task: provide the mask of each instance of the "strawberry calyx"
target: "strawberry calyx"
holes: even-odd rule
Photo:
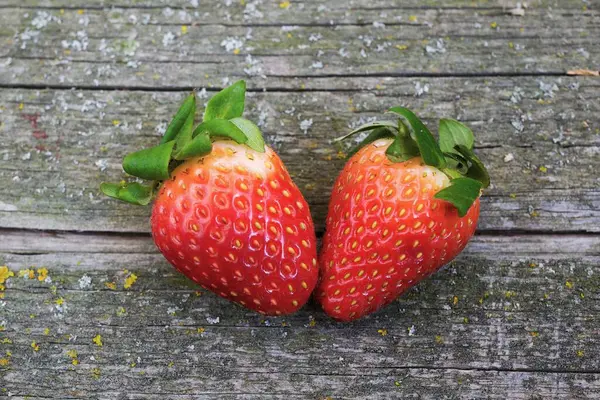
[[[245,105],[246,82],[241,80],[215,94],[207,103],[202,122],[194,129],[196,110],[196,98],[195,93],[190,94],[184,101],[167,128],[158,145],[127,154],[123,161],[123,168],[126,173],[134,177],[152,181],[150,185],[143,185],[138,182],[102,183],[100,189],[107,196],[138,205],[146,205],[151,202],[161,181],[169,179],[172,171],[185,160],[195,157],[202,157],[212,152],[212,142],[219,140],[232,140],[258,152],[265,152],[265,142],[260,129],[252,122],[242,117]]]
[[[398,121],[377,121],[360,126],[349,133],[335,140],[339,142],[361,132],[370,132],[367,136],[357,145],[350,150],[349,155],[353,155],[364,146],[382,138],[394,139],[385,152],[389,161],[394,163],[403,162],[416,157],[421,157],[424,163],[437,168],[449,177],[451,185],[437,192],[434,197],[450,202],[456,207],[460,216],[464,216],[480,194],[482,189],[488,187],[490,183],[490,177],[484,165],[473,151],[474,139],[473,132],[466,126],[458,121],[451,119],[441,119],[438,130],[439,138],[438,142],[433,135],[422,121],[409,109],[402,107],[393,107],[387,111],[398,116]]]

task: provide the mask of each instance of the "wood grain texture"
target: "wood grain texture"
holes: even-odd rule
[[[600,240],[595,236],[476,236],[465,252],[446,269],[427,280],[391,306],[367,318],[351,324],[334,323],[312,304],[291,317],[265,319],[204,291],[198,296],[197,287],[173,270],[153,249],[149,237],[131,237],[124,241],[113,235],[47,234],[23,231],[0,232],[0,257],[17,275],[6,281],[2,352],[9,351],[8,365],[1,370],[4,390],[16,396],[48,396],[55,398],[262,398],[267,393],[274,398],[393,398],[418,395],[424,398],[530,398],[531,391],[543,398],[593,398],[600,386],[600,344],[597,330],[599,277],[595,267],[600,260]],[[39,282],[39,268],[47,268],[51,282]],[[34,279],[18,278],[19,270],[34,269]],[[139,278],[129,289],[123,287],[132,272]],[[100,334],[102,347],[92,341]]]
[[[230,7],[218,2],[216,6],[205,4],[196,8],[137,7],[117,8],[105,2],[105,8],[79,9],[75,6],[65,9],[56,8],[43,10],[6,7],[0,15],[0,41],[3,45],[0,60],[0,85],[52,85],[94,87],[133,87],[156,88],[222,86],[224,79],[245,77],[256,78],[256,87],[269,87],[271,78],[284,77],[306,79],[322,76],[361,76],[494,74],[564,74],[568,70],[579,68],[595,68],[600,62],[600,43],[595,39],[600,31],[600,15],[596,9],[586,10],[567,3],[556,8],[549,2],[531,4],[523,17],[514,17],[496,3],[466,8],[415,7],[415,4],[391,8],[363,1],[345,5],[315,2],[294,3],[288,8],[280,8],[278,2],[249,2],[244,6],[234,1]]]
[[[0,399],[142,399],[146,400],[251,399],[597,399],[600,392],[600,280],[597,267],[600,263],[600,81],[593,77],[566,77],[568,69],[597,69],[600,64],[600,8],[593,0],[531,0],[521,17],[511,13],[516,1],[428,0],[268,1],[122,0],[0,0],[0,263],[14,272],[0,292]],[[440,117],[458,118],[475,130],[478,152],[491,171],[493,185],[484,194],[478,233],[458,259],[385,309],[353,324],[335,323],[312,302],[292,317],[266,319],[205,292],[171,268],[157,251],[148,233],[149,208],[129,206],[100,196],[99,182],[124,178],[119,162],[127,152],[154,144],[187,91],[198,88],[202,103],[218,89],[242,77],[248,81],[247,116],[258,123],[310,203],[319,234],[322,230],[330,190],[350,143],[339,148],[330,141],[398,104],[414,109],[434,131]]]
[[[599,231],[600,180],[594,171],[600,161],[598,82],[595,78],[568,77],[550,78],[505,77],[501,78],[392,79],[362,79],[351,81],[349,91],[330,91],[341,83],[335,78],[312,83],[319,89],[314,92],[258,92],[248,94],[248,117],[261,123],[267,139],[280,155],[311,206],[318,231],[322,230],[330,189],[346,159],[338,158],[339,149],[330,140],[346,133],[350,128],[371,118],[384,117],[382,111],[394,105],[405,105],[415,110],[435,129],[437,119],[444,117],[460,118],[475,130],[478,152],[491,171],[493,186],[484,196],[480,225],[481,230]],[[5,188],[0,209],[1,227],[43,229],[147,232],[149,209],[122,204],[100,196],[98,188],[100,182],[125,178],[119,164],[126,153],[158,142],[157,128],[164,127],[186,93],[3,89],[0,98],[2,108],[0,134],[0,184]],[[415,96],[415,84],[428,86],[429,92]],[[305,133],[301,128],[301,121],[313,121]],[[509,154],[515,158],[511,161],[504,161]]]

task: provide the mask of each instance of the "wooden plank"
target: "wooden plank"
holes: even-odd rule
[[[399,104],[411,107],[432,126],[439,117],[458,117],[472,126],[476,133],[479,153],[491,171],[493,186],[484,195],[480,226],[482,230],[599,231],[600,200],[597,170],[600,148],[600,107],[598,101],[598,81],[593,78],[555,78],[509,77],[503,78],[466,78],[420,79],[398,78],[345,80],[336,78],[311,80],[309,86],[317,91],[249,93],[248,117],[261,122],[268,141],[279,153],[312,207],[317,229],[322,230],[331,185],[345,161],[337,156],[340,149],[331,143],[332,139],[347,132],[350,127],[377,116],[388,107]],[[120,204],[99,195],[98,186],[102,181],[123,179],[119,161],[128,152],[157,142],[157,128],[164,127],[186,93],[155,92],[3,89],[0,98],[0,183],[4,189],[0,206],[0,227],[40,229],[148,232],[148,209]],[[429,92],[416,97],[415,84],[429,87]],[[300,128],[301,122],[313,120],[306,133]],[[345,85],[347,90],[334,90]]]
[[[544,7],[529,9],[522,19],[494,9],[475,12],[471,9],[415,9],[404,14],[402,10],[333,8],[326,18],[316,2],[296,11],[282,9],[275,2],[268,7],[273,13],[258,19],[246,18],[241,7],[207,7],[200,11],[153,8],[88,10],[82,13],[78,9],[22,10],[18,8],[6,8],[0,15],[0,43],[4,49],[0,63],[0,85],[41,85],[166,88],[181,86],[221,86],[223,79],[248,76],[257,78],[263,87],[268,87],[270,78],[278,77],[357,76],[412,74],[534,74],[539,73],[562,74],[573,68],[595,68],[600,62],[600,44],[597,40],[600,17],[599,12],[567,9],[554,11]],[[290,26],[301,21],[301,26]]]
[[[177,273],[151,247],[150,238],[132,237],[126,240],[128,250],[112,235],[59,234],[51,238],[35,232],[0,232],[0,263],[8,265],[17,274],[6,281],[3,302],[2,356],[9,364],[1,368],[2,388],[16,396],[43,396],[51,387],[53,396],[64,398],[232,398],[301,398],[394,398],[419,394],[423,398],[457,397],[480,398],[530,398],[532,391],[543,398],[593,398],[600,387],[600,338],[597,334],[599,277],[595,267],[600,261],[600,239],[597,235],[533,236],[476,236],[461,256],[451,265],[384,310],[353,324],[334,323],[313,304],[291,317],[265,319],[207,293],[196,296],[197,287]],[[139,277],[129,289],[124,289],[126,269]],[[52,282],[39,282],[37,269],[45,267]],[[33,280],[19,277],[18,270],[34,268]],[[76,350],[78,364],[73,366],[70,350]],[[101,335],[102,346],[93,343],[95,335]],[[22,254],[23,249],[42,254]],[[114,291],[105,285],[114,282]]]

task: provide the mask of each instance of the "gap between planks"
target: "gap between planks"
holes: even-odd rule
[[[388,73],[356,74],[334,74],[312,75],[267,75],[267,78],[300,79],[354,78],[437,78],[441,79],[452,78],[483,78],[506,77],[555,77],[562,76],[576,78],[564,71],[532,72],[487,72],[470,72],[458,73],[454,72],[444,73],[428,73],[410,72]],[[0,83],[0,89],[45,90],[66,90],[111,91],[134,91],[157,92],[172,92],[191,91],[197,88],[193,86],[175,86],[165,87],[145,86],[83,85],[30,84],[18,83],[12,84]],[[314,92],[360,92],[369,90],[332,88],[328,89],[313,89],[309,88],[303,89],[278,87],[264,88],[247,88],[247,92],[274,92],[291,93]],[[215,86],[205,89],[209,92],[217,92],[224,88]],[[237,78],[242,79],[251,77],[242,76]]]

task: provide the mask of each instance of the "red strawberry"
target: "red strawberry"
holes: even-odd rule
[[[308,299],[317,281],[316,242],[309,208],[298,188],[291,179],[279,157],[269,148],[261,154],[245,146],[229,141],[214,142],[212,152],[203,158],[189,160],[173,171],[171,179],[164,183],[156,199],[151,219],[153,236],[156,244],[167,260],[180,271],[204,287],[226,298],[259,312],[271,315],[289,314],[299,309]]]
[[[151,220],[153,240],[167,260],[189,278],[219,295],[263,314],[282,315],[294,312],[305,304],[317,282],[316,239],[308,205],[275,152],[265,145],[260,131],[250,121],[240,118],[244,105],[245,86],[241,81],[212,97],[207,106],[203,123],[192,131],[195,108],[194,96],[188,98],[167,130],[160,146],[127,155],[123,168],[132,175],[160,181]],[[149,204],[156,184],[146,188],[135,182],[126,186],[103,184],[102,190],[110,196],[137,204]]]
[[[366,145],[350,158],[334,185],[330,201],[323,246],[320,256],[321,281],[317,289],[317,297],[327,314],[341,321],[354,320],[373,312],[386,305],[459,254],[474,233],[479,213],[479,195],[481,187],[487,184],[485,169],[471,151],[472,141],[464,138],[472,134],[464,125],[452,120],[443,120],[440,129],[440,143],[447,153],[442,152],[431,135],[410,111],[398,108],[393,110],[406,120],[395,123],[376,123],[361,127],[357,131],[375,129],[366,140]],[[461,171],[470,177],[480,173],[482,182],[462,177]],[[450,151],[465,144],[468,150]],[[436,166],[427,165],[425,159]],[[424,135],[428,141],[421,140]]]

